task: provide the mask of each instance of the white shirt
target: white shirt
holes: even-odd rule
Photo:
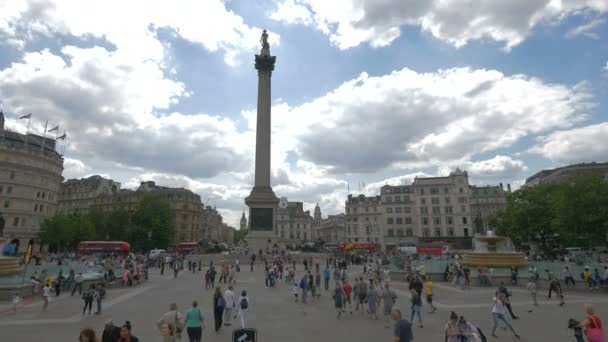
[[[240,296],[237,304],[238,310],[238,311],[242,311],[247,312],[251,306],[251,303],[248,297],[246,296]],[[241,303],[242,299],[246,299],[247,303],[247,309],[242,309],[241,307]]]
[[[224,294],[224,299],[226,303],[226,307],[229,308],[234,308],[236,305],[235,301],[235,297],[234,292],[229,289],[227,289]]]
[[[503,302],[497,299],[496,298],[492,311],[492,313],[496,313],[504,315],[506,313],[504,304],[503,303]]]
[[[43,297],[49,297],[50,295],[50,288],[48,286],[44,286],[46,287],[43,287]]]

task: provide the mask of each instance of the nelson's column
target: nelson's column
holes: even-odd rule
[[[258,72],[258,85],[255,164],[255,184],[249,196],[245,198],[245,202],[249,208],[250,229],[245,239],[251,251],[255,253],[260,249],[272,246],[277,240],[275,221],[276,210],[279,200],[275,195],[270,184],[271,152],[271,76],[275,66],[276,56],[271,56],[267,33],[264,29],[260,41],[262,48],[260,54],[255,56],[255,68]]]

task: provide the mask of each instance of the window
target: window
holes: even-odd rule
[[[377,208],[375,205],[373,208],[373,212],[377,212]]]
[[[449,188],[445,187],[444,189],[444,193],[447,194],[449,193]]]
[[[7,192],[5,193],[9,194],[12,193],[12,186],[8,186],[7,188]]]
[[[10,177],[8,178],[13,179],[15,178],[15,172],[13,171],[10,172]]]
[[[358,226],[355,225],[353,228],[353,233],[354,235],[358,235]]]
[[[399,217],[397,218],[396,219],[396,224],[403,224],[403,218]]]
[[[405,223],[408,224],[412,224],[412,218],[410,217],[405,217]]]
[[[460,197],[459,196],[458,201],[460,204],[467,203],[467,198],[465,197]]]
[[[357,207],[353,208],[353,213],[355,213],[356,215],[357,211],[357,208],[355,208]]]
[[[351,228],[352,227],[348,226],[348,235],[352,234],[351,233]]]
[[[421,204],[424,205],[426,204],[426,199],[425,198],[421,198],[420,201]]]
[[[448,230],[448,236],[450,237],[454,237],[455,233],[455,231],[453,227],[449,227]]]
[[[347,214],[350,214],[350,208],[347,208]]]
[[[358,218],[356,216],[354,219],[353,217],[353,222],[358,222]]]
[[[14,217],[13,222],[13,226],[18,226],[19,224],[19,217]]]
[[[453,212],[453,208],[450,206],[446,206],[444,209],[446,214],[452,214]]]
[[[441,223],[441,218],[439,217],[434,217],[433,220],[435,225],[440,225]]]
[[[407,228],[409,229],[406,229],[406,236],[409,237],[413,236],[413,230],[411,228]]]
[[[464,228],[463,231],[465,237],[468,237],[469,235],[469,230],[468,228]]]
[[[423,237],[427,238],[430,237],[430,232],[428,228],[424,228],[426,229],[423,229]]]
[[[395,213],[402,213],[402,207],[395,207],[394,209]]]
[[[437,188],[430,188],[430,194],[433,195],[437,194],[439,193],[439,189]]]
[[[4,203],[4,208],[9,208],[10,206],[10,202],[9,200],[5,200]]]
[[[388,231],[387,229],[388,237],[394,237],[394,230],[392,229],[388,229]]]
[[[295,238],[294,237],[294,236],[293,232],[290,232],[289,237],[291,239]]]
[[[39,209],[40,212],[43,212],[43,206],[44,205],[40,204]]]
[[[369,207],[365,207],[365,212],[369,212]]]
[[[409,202],[410,201],[410,197],[407,195],[406,194],[403,198],[404,203],[405,202]]]
[[[36,197],[39,198],[40,198],[41,193],[39,192],[38,191]]]
[[[355,237],[357,238],[354,238],[355,243],[356,242],[359,242],[359,238]]]
[[[428,217],[422,217],[422,224],[424,225],[428,225]]]
[[[420,191],[420,195],[424,195],[425,193],[424,188],[421,188]]]
[[[400,202],[401,201],[401,197],[399,196],[395,196],[395,202]]]
[[[420,207],[420,210],[421,214],[428,214],[428,208],[426,207]]]
[[[411,213],[411,207],[404,207],[404,213]]]
[[[300,223],[296,224],[296,228],[299,229],[300,228],[300,224],[298,224]]]
[[[450,204],[451,202],[450,197],[445,197],[445,202],[446,204]]]
[[[459,193],[463,193],[463,188],[461,188],[463,187],[459,188]]]
[[[22,218],[21,221],[21,225],[24,226],[26,225],[26,218]]]
[[[387,224],[393,224],[393,218],[389,218],[391,217],[387,218]]]
[[[403,230],[401,229],[397,229],[397,236],[399,237],[403,237],[404,233],[403,235]]]
[[[449,224],[453,224],[453,220],[452,216],[446,216],[446,223]]]
[[[465,205],[461,205],[461,212],[466,213],[467,212],[466,207]]]
[[[296,234],[298,240],[299,238],[300,240],[300,234],[299,230]]]
[[[467,217],[462,217],[462,222],[463,224],[467,224]]]
[[[387,196],[386,199],[387,202],[392,202],[392,197],[391,196]]]
[[[432,213],[436,215],[440,214],[440,207],[438,206],[433,206],[432,209]]]
[[[435,237],[441,237],[441,228],[435,228]]]
[[[392,213],[393,211],[394,210],[390,207],[387,207],[386,210],[387,213]]]
[[[440,203],[440,199],[438,197],[435,197],[431,198],[431,203],[435,205],[438,205]]]

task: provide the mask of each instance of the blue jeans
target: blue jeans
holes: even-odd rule
[[[420,323],[422,323],[421,306],[419,305],[412,305],[411,308],[411,315],[410,322],[413,323],[414,317],[416,314],[418,317],[418,319]]]
[[[492,330],[492,335],[494,335],[498,324],[498,320],[502,320],[505,324],[513,333],[513,334],[517,334],[516,333],[513,328],[510,324],[505,318],[503,314],[495,313],[493,313],[493,322],[494,322]]]

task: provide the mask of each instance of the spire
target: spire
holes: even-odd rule
[[[2,136],[3,138],[4,134],[4,128],[5,120],[3,110],[3,108],[0,104],[0,133]]]

